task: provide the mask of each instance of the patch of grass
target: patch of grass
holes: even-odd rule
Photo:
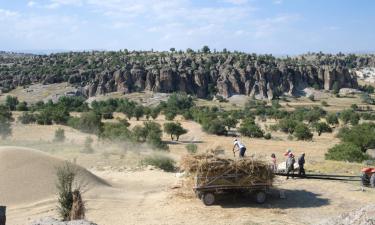
[[[171,158],[163,154],[157,153],[155,153],[151,155],[145,157],[141,162],[142,165],[149,165],[154,166],[163,170],[167,172],[171,172],[175,170],[175,161]]]
[[[188,153],[193,154],[195,154],[197,151],[198,147],[197,145],[193,143],[190,143],[185,146],[188,152]]]

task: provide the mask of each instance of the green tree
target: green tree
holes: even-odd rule
[[[13,111],[16,110],[16,106],[17,106],[19,102],[17,97],[12,97],[14,96],[7,95],[5,104],[9,109],[9,110]]]
[[[298,122],[292,119],[283,119],[279,121],[278,126],[281,131],[285,133],[293,134],[294,131],[298,123]]]
[[[187,130],[182,127],[180,123],[169,122],[164,124],[164,132],[170,135],[172,141],[173,141],[175,136],[177,141],[178,141],[180,136],[187,133]]]
[[[144,116],[144,110],[143,106],[138,106],[136,107],[135,107],[134,111],[134,115],[137,121],[142,117]]]
[[[224,124],[227,128],[229,131],[231,128],[235,128],[237,126],[238,122],[239,121],[231,117],[226,117],[228,118],[225,118],[223,122],[224,122]]]
[[[299,140],[311,140],[313,136],[313,135],[310,130],[308,126],[302,123],[298,123],[298,124],[295,128],[293,135]]]
[[[365,123],[357,125],[356,125],[351,128],[344,128],[340,130],[337,136],[341,139],[341,141],[349,143],[352,143],[358,146],[362,151],[366,151],[366,150],[371,148],[375,148],[375,124],[373,123]]]
[[[259,138],[264,136],[264,131],[256,124],[254,120],[250,119],[245,119],[241,124],[239,130],[239,131],[243,136]]]
[[[331,125],[335,125],[339,124],[338,118],[336,114],[332,113],[331,113],[327,115],[326,118],[327,123]]]
[[[358,146],[352,143],[342,143],[336,145],[328,150],[328,151],[325,155],[325,159],[330,160],[346,161],[353,162],[361,162],[364,160],[368,159],[368,155],[364,154]]]
[[[210,53],[210,48],[206,45],[202,47],[202,52],[206,54],[209,53]]]
[[[313,124],[313,126],[318,134],[319,137],[323,132],[327,132],[328,133],[332,132],[332,129],[331,128],[327,123],[323,122],[320,122]]]

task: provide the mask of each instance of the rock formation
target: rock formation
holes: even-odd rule
[[[271,99],[282,94],[294,95],[301,89],[312,86],[327,90],[331,90],[335,85],[339,88],[357,88],[357,82],[355,74],[350,69],[354,67],[375,65],[374,57],[344,56],[321,55],[303,56],[292,58],[278,58],[268,55],[261,55],[238,53],[199,53],[133,52],[90,52],[54,54],[45,56],[27,55],[20,57],[0,56],[0,90],[5,92],[19,86],[24,86],[39,82],[45,84],[67,82],[80,88],[87,97],[113,92],[127,93],[144,90],[167,93],[179,91],[205,98],[217,94],[226,97],[239,94]]]

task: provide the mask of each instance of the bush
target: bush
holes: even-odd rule
[[[0,135],[2,139],[5,139],[12,134],[12,130],[11,126],[10,119],[9,119],[5,117],[0,115]]]
[[[350,122],[353,126],[354,125],[358,124],[360,118],[359,115],[352,110],[351,109],[349,110],[345,110],[341,112],[340,113],[339,118],[344,122],[342,123],[346,124]]]
[[[70,213],[72,208],[73,200],[73,186],[75,179],[76,175],[76,171],[74,167],[70,164],[67,163],[62,166],[58,168],[56,173],[57,179],[56,187],[58,192],[58,212],[61,218],[65,221],[71,220],[70,219]]]
[[[362,123],[364,124],[356,125],[349,129],[350,128],[342,128],[339,132],[338,137],[344,142],[355,144],[357,146],[363,151],[365,151],[368,149],[375,148],[375,124],[371,123]]]
[[[309,100],[314,102],[315,100],[315,96],[312,94],[308,96]]]
[[[104,123],[102,128],[102,132],[100,134],[100,138],[109,140],[114,141],[127,141],[131,140],[132,133],[131,135],[131,133],[128,129],[126,125],[119,123]]]
[[[23,102],[19,102],[16,107],[16,110],[19,111],[28,111],[27,103],[24,101]]]
[[[100,114],[94,113],[96,112],[91,111],[91,112],[82,113],[80,117],[81,118],[70,118],[68,121],[68,125],[83,132],[88,133],[95,134],[99,135],[102,129],[103,124],[102,123]]]
[[[223,122],[224,122],[224,124],[227,128],[227,130],[231,130],[229,129],[234,128],[237,126],[238,122],[238,120],[235,120],[237,119],[230,117],[226,117],[228,118],[225,118]]]
[[[298,123],[298,122],[292,119],[283,119],[279,121],[278,125],[277,125],[280,130],[285,133],[293,134],[296,127]]]
[[[356,145],[352,143],[342,143],[336,145],[328,150],[328,151],[325,155],[325,159],[330,160],[346,161],[353,162],[361,162],[364,160],[368,159],[368,156],[361,151],[361,148]]]
[[[207,120],[202,124],[203,130],[207,132],[208,133],[218,135],[227,135],[227,131],[224,124],[222,120],[218,119],[216,119],[209,121]]]
[[[313,126],[318,134],[319,137],[321,134],[321,133],[325,132],[329,133],[333,131],[332,130],[331,128],[327,123],[323,122],[317,122],[319,123],[315,123]]]
[[[169,123],[165,123],[164,126],[164,132],[170,135],[172,141],[174,140],[174,136],[175,136],[177,141],[178,141],[180,136],[187,133],[187,130],[182,127],[180,123],[177,123],[171,122]]]
[[[295,137],[299,140],[311,140],[313,136],[313,135],[307,125],[303,124],[304,123],[299,123],[295,128],[294,133],[293,133]]]
[[[54,140],[52,141],[57,142],[63,142],[65,139],[65,130],[60,128],[58,128],[55,132]]]
[[[329,105],[326,101],[322,101],[321,104],[323,107],[328,107]]]
[[[185,146],[188,152],[188,153],[193,154],[195,154],[197,152],[198,148],[198,147],[197,145],[193,143],[190,143]]]
[[[163,142],[161,138],[162,136],[162,132],[161,127],[158,123],[152,122],[144,122],[143,127],[139,125],[134,127],[132,130],[133,141],[134,140],[138,142],[146,142],[156,149],[160,149],[167,150],[168,146]]]
[[[28,124],[35,123],[36,121],[36,116],[33,114],[26,112],[25,112],[20,116],[19,116],[18,120],[23,124]]]
[[[243,121],[240,126],[239,131],[243,136],[252,137],[258,138],[263,137],[264,133],[264,131],[254,122],[255,121],[251,119],[247,119]]]
[[[332,125],[336,125],[339,124],[338,118],[336,114],[330,113],[332,114],[328,114],[326,117],[326,120],[328,124]]]
[[[86,138],[84,143],[84,147],[83,150],[80,152],[85,153],[93,153],[94,151],[94,149],[92,147],[93,139],[89,136],[87,137]]]
[[[268,133],[264,135],[264,137],[266,140],[270,140],[272,137],[271,133]]]
[[[12,97],[14,96],[7,95],[5,104],[9,109],[9,110],[13,111],[16,110],[16,106],[17,106],[19,102],[17,98],[18,97]]]
[[[175,169],[175,161],[171,158],[165,155],[159,153],[155,153],[149,156],[148,156],[142,160],[141,164],[144,165],[149,165],[154,166],[163,170],[167,172],[173,172]]]

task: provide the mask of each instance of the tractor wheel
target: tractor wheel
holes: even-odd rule
[[[362,173],[361,180],[362,187],[363,186],[368,186],[370,184],[368,175],[366,173]]]
[[[259,204],[263,204],[266,200],[266,193],[263,191],[258,191],[257,193],[256,191],[255,197],[255,201]]]
[[[207,206],[213,205],[215,201],[215,195],[213,193],[207,192],[209,193],[204,193],[202,196],[202,202]]]
[[[371,187],[375,188],[375,173],[373,173],[370,178],[370,185]]]

